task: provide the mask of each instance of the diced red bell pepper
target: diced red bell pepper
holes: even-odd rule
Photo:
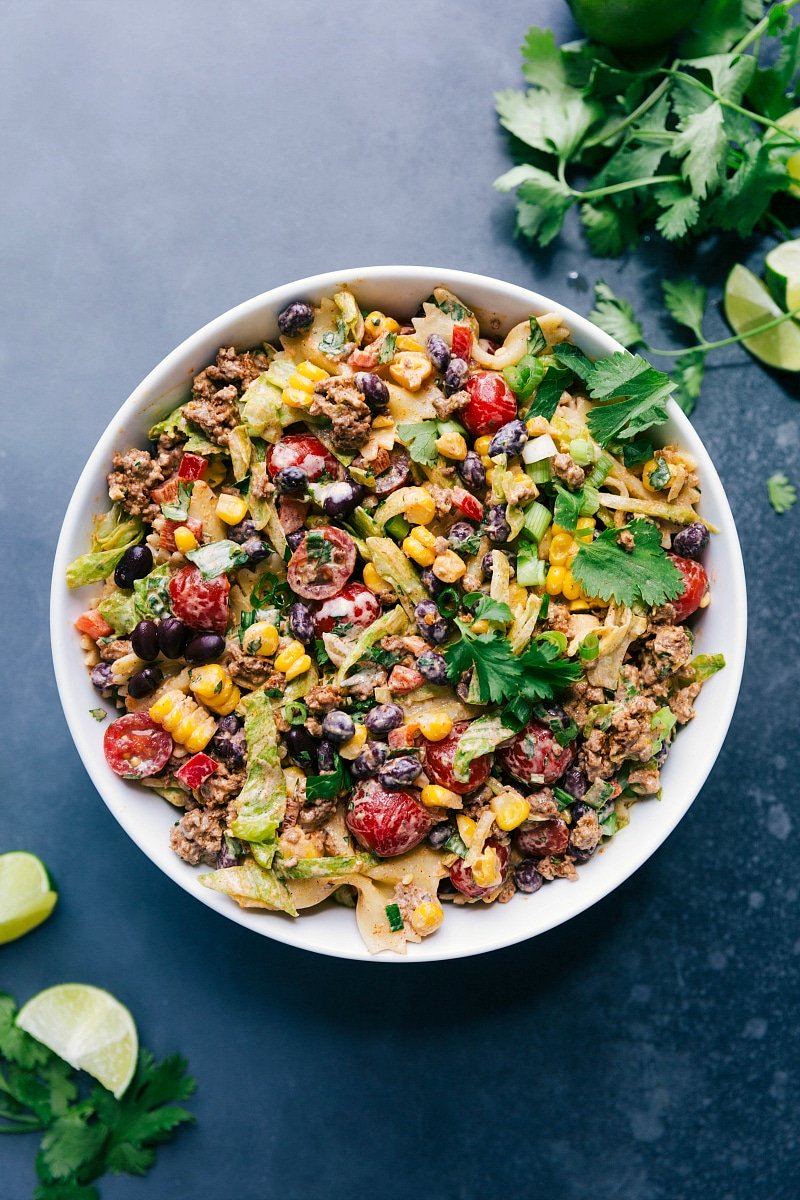
[[[424,678],[420,672],[413,668],[398,664],[393,667],[388,680],[388,686],[394,695],[402,695],[414,690],[424,684]]]
[[[91,609],[84,612],[75,622],[75,628],[80,632],[96,640],[101,637],[107,637],[113,632],[113,628],[102,616],[97,609]]]
[[[477,521],[482,520],[484,513],[484,508],[480,501],[474,496],[463,488],[456,486],[453,490],[453,500],[456,507],[468,518]]]
[[[348,365],[357,370],[370,371],[374,371],[379,362],[379,358],[382,339],[377,340],[367,347],[353,351],[348,359]]]
[[[179,477],[177,473],[170,477],[157,487],[151,490],[150,495],[152,500],[159,505],[163,503],[170,503],[178,498],[179,481]]]
[[[404,725],[390,731],[387,736],[387,742],[390,750],[414,747],[416,738],[416,732],[413,726]]]
[[[192,532],[200,545],[202,541],[203,524],[200,520],[190,517],[182,521],[166,519],[160,533],[159,542],[159,547],[169,552],[176,551],[174,532],[179,526],[184,526]]]
[[[469,325],[461,324],[457,324],[453,327],[451,348],[453,357],[457,357],[469,362],[472,346],[472,332]]]
[[[218,768],[218,763],[205,753],[201,752],[196,754],[191,758],[175,773],[177,778],[185,785],[191,789],[198,789]]]
[[[190,453],[184,453],[179,466],[178,473],[178,478],[186,480],[198,480],[202,477],[207,467],[207,460],[202,456]]]

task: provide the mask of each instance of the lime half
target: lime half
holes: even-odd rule
[[[0,855],[0,944],[11,942],[38,926],[49,916],[57,900],[57,893],[51,889],[48,874],[41,860],[33,854],[22,851],[13,851]]]
[[[725,286],[724,301],[725,314],[729,323],[737,335],[741,335],[784,314],[782,309],[776,304],[766,287],[756,276],[741,264],[737,264],[730,273]],[[795,372],[800,371],[800,327],[792,319],[785,322],[762,334],[744,339],[742,343],[750,353],[766,364],[779,369]]]
[[[126,1091],[135,1071],[138,1052],[138,1039],[135,1025],[129,1010],[106,991],[85,984],[62,984],[44,990],[27,1002],[17,1015],[17,1025],[75,1068],[85,1070],[118,1098]]]
[[[800,109],[796,109],[782,116],[778,121],[778,125],[800,136]],[[789,176],[793,179],[800,181],[800,149],[798,153],[792,154],[786,161],[786,165]],[[794,184],[788,190],[790,194],[796,197],[800,197],[800,186]]]
[[[784,311],[793,311],[800,306],[800,238],[782,243],[767,254],[765,261],[765,276],[767,285],[774,299]]]

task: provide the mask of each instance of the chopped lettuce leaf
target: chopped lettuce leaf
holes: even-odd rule
[[[162,514],[169,520],[181,522],[185,521],[189,514],[189,508],[194,488],[194,481],[188,480],[178,480],[178,495],[173,502],[162,502],[161,507]]]
[[[116,590],[109,595],[103,598],[98,605],[98,610],[101,615],[112,627],[116,634],[123,635],[130,633],[138,622],[139,618],[135,609],[134,594]]]
[[[170,412],[160,421],[151,427],[148,432],[148,439],[155,442],[161,434],[173,434],[177,433],[184,434],[188,432],[187,422],[184,413],[184,404],[181,404]]]
[[[365,853],[351,856],[343,855],[319,858],[299,858],[292,867],[286,867],[279,856],[276,861],[275,871],[282,877],[289,879],[305,879],[335,877],[366,872],[378,865],[379,859],[369,854]]]
[[[68,588],[73,589],[104,580],[112,573],[128,548],[141,540],[144,526],[141,518],[128,516],[116,503],[109,511],[95,521],[92,537],[92,550],[76,559],[66,568],[66,580]]]
[[[381,577],[385,579],[397,593],[410,616],[413,616],[413,606],[427,598],[428,594],[423,586],[415,569],[403,552],[391,538],[367,537],[366,544],[376,570]]]
[[[499,715],[483,716],[472,722],[459,739],[453,761],[453,776],[462,783],[469,780],[471,764],[475,758],[492,752],[498,745],[514,736],[518,729],[509,727]]]
[[[73,589],[105,580],[114,570],[124,555],[125,549],[92,552],[75,559],[66,569],[66,580],[68,588]]]
[[[280,440],[284,427],[297,418],[283,403],[281,389],[270,380],[268,372],[261,375],[249,385],[242,397],[241,406],[242,420],[250,435],[264,438],[267,442],[274,443]]]
[[[262,843],[274,850],[277,830],[284,817],[286,802],[286,784],[279,760],[276,728],[271,702],[263,693],[254,692],[241,699],[240,706],[244,713],[248,762],[246,779],[242,790],[233,802],[237,816],[230,826],[232,835],[252,843]]]
[[[239,866],[220,869],[200,876],[200,882],[210,889],[229,895],[243,907],[262,907],[285,912],[294,917],[298,914],[287,888],[270,869],[262,867],[253,861],[246,861]]]
[[[339,667],[336,678],[337,685],[341,686],[350,670],[355,666],[366,651],[385,636],[400,634],[408,627],[408,619],[401,606],[397,605],[377,619],[370,627],[363,632]],[[385,578],[387,577],[376,562],[376,568]],[[382,539],[367,539],[370,541]]]
[[[138,619],[150,619],[159,618],[170,614],[172,610],[171,601],[168,585],[173,569],[167,564],[163,564],[155,569],[148,575],[134,582],[134,606]]]
[[[228,540],[223,540],[206,544],[186,553],[186,558],[197,566],[204,580],[210,580],[248,562],[248,556],[238,543]]]
[[[238,425],[230,432],[228,440],[228,451],[230,455],[234,479],[237,483],[245,479],[249,471],[253,449],[248,429],[243,425]]]
[[[268,539],[274,550],[282,559],[286,558],[288,547],[285,534],[281,525],[275,503],[271,498],[261,495],[262,485],[268,478],[265,463],[255,460],[251,463],[250,476],[250,485],[248,491],[248,505],[250,514],[257,529],[265,531]]]

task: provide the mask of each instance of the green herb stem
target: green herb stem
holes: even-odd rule
[[[776,327],[788,320],[800,316],[800,306],[744,333],[731,336],[727,338],[712,342],[701,342],[691,347],[677,350],[665,350],[649,347],[649,352],[660,357],[678,357],[698,351],[705,353],[728,346],[744,342]]]
[[[731,48],[730,53],[740,53],[749,48],[749,46],[758,40],[763,32],[767,29],[771,16],[771,12],[775,10],[770,10],[764,16],[740,41]],[[783,7],[785,12],[790,11],[800,0],[784,0]]]
[[[730,100],[696,78],[680,70],[670,69],[668,73],[671,77],[690,83],[722,105],[759,124],[776,130],[791,141],[800,144],[800,137],[784,126],[773,120],[756,113]]]
[[[657,103],[668,87],[668,80],[664,79],[650,94],[644,101],[625,118],[610,130],[602,131],[602,136],[597,135],[584,141],[581,145],[582,151],[596,146],[606,144],[622,132]]]
[[[683,176],[676,174],[644,177],[582,192],[567,185],[572,195],[582,201],[597,199],[610,195],[644,187],[649,187],[667,183],[683,183]]]

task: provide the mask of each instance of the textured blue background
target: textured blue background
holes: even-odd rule
[[[325,269],[383,262],[450,264],[534,286],[587,312],[590,298],[567,287],[570,270],[605,279],[636,301],[656,342],[670,335],[658,327],[658,273],[680,267],[650,244],[622,262],[592,261],[573,223],[556,247],[537,255],[512,239],[512,204],[489,186],[510,161],[492,112],[492,89],[518,84],[518,43],[532,20],[569,33],[568,10],[557,0],[423,0],[348,6],[320,0],[277,2],[31,0],[3,6],[0,20],[2,332],[5,687],[1,845],[38,851],[52,869],[62,896],[54,917],[35,934],[0,951],[0,983],[22,998],[53,982],[80,978],[109,988],[133,1009],[145,1045],[185,1052],[198,1079],[197,1126],[164,1150],[148,1180],[107,1180],[104,1200],[304,1197],[469,1200],[542,1193],[566,1200],[793,1197],[798,1109],[797,626],[798,512],[778,518],[765,503],[764,478],[779,469],[800,480],[796,382],[765,373],[736,347],[717,356],[695,419],[728,487],[744,546],[751,599],[751,640],[742,698],[721,759],[691,812],[653,860],[594,910],[534,942],[477,960],[408,970],[319,959],[249,935],[198,905],[151,866],[106,813],[70,743],[52,679],[46,622],[50,561],[63,511],[88,450],[124,398],[161,356],[214,314],[281,281]],[[34,1144],[4,1138],[2,1197],[25,1200],[32,1195]],[[710,284],[737,255],[760,259],[755,243],[710,245],[690,264]],[[724,334],[714,308],[708,331]]]

